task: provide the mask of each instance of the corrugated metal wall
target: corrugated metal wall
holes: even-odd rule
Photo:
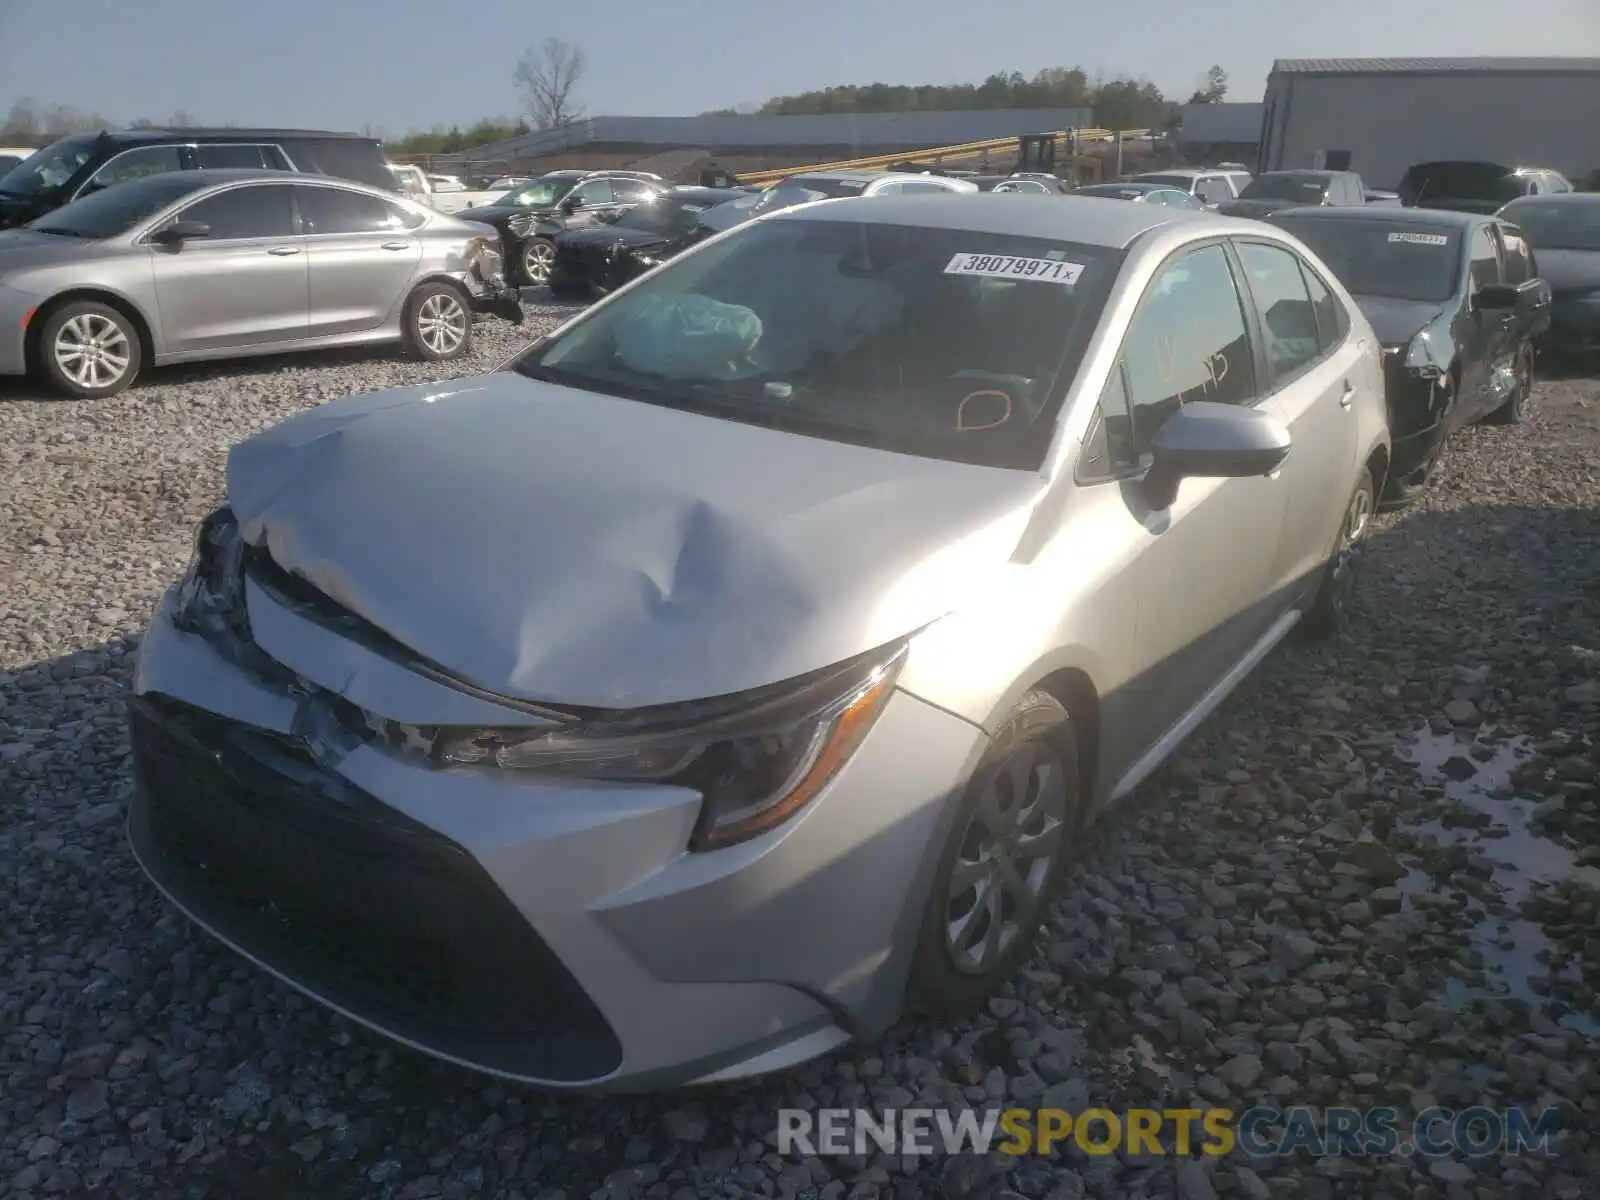
[[[1183,105],[1181,111],[1182,128],[1181,140],[1186,143],[1206,144],[1221,143],[1255,143],[1260,136],[1264,105],[1258,102],[1223,102],[1225,103]]]
[[[1031,109],[783,116],[676,117],[593,117],[556,129],[475,148],[467,157],[485,159],[520,159],[546,155],[588,144],[705,148],[712,151],[749,147],[859,146],[889,150],[924,148],[1032,133],[1092,126],[1092,109]]]
[[[1472,159],[1557,169],[1575,181],[1600,164],[1600,74],[1319,74],[1275,73],[1269,77],[1266,99],[1273,132],[1262,156],[1265,169],[1311,168],[1319,150],[1344,149],[1353,153],[1351,166],[1373,187],[1394,188],[1407,167],[1418,162],[1443,159]]]

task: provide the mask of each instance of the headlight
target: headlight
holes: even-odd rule
[[[778,826],[809,804],[855,752],[883,709],[906,657],[905,642],[900,643],[800,680],[730,697],[576,721],[557,729],[437,730],[431,738],[431,757],[442,764],[483,764],[591,779],[669,783],[697,790],[704,800],[691,847],[702,851],[746,841]],[[415,746],[414,734],[402,735]]]
[[[1407,348],[1403,365],[1423,379],[1435,379],[1443,377],[1449,363],[1440,361],[1440,352],[1424,329],[1414,337]]]
[[[197,531],[189,565],[181,582],[175,613],[175,622],[180,629],[196,633],[234,624],[243,617],[243,561],[245,545],[239,534],[236,520],[230,508],[225,506],[206,516]]]
[[[531,233],[536,223],[536,219],[531,214],[519,214],[511,217],[507,223],[508,227],[516,236],[525,237]]]

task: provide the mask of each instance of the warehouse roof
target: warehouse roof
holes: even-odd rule
[[[1273,73],[1314,74],[1392,74],[1555,73],[1600,73],[1600,57],[1503,57],[1485,56],[1449,58],[1324,58],[1275,60],[1272,69]]]

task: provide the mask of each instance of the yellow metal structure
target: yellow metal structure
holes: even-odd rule
[[[868,157],[740,174],[741,183],[768,187],[792,176],[812,172],[884,169],[903,162],[929,166],[942,165],[995,153],[1014,153],[1018,145],[1018,137],[1007,137],[907,152],[903,151]],[[1098,180],[1101,173],[1099,159],[1081,155],[1074,158],[1070,153],[1075,133],[1078,146],[1113,143],[1117,135],[1116,131],[1095,128],[1072,131],[1057,131],[1052,134],[1063,165],[1084,168]],[[1149,130],[1121,131],[1124,139],[1145,136]]]

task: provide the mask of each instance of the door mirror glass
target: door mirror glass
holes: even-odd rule
[[[1484,311],[1505,311],[1515,309],[1520,304],[1521,292],[1518,287],[1508,284],[1496,284],[1484,285],[1474,296],[1475,307]]]

